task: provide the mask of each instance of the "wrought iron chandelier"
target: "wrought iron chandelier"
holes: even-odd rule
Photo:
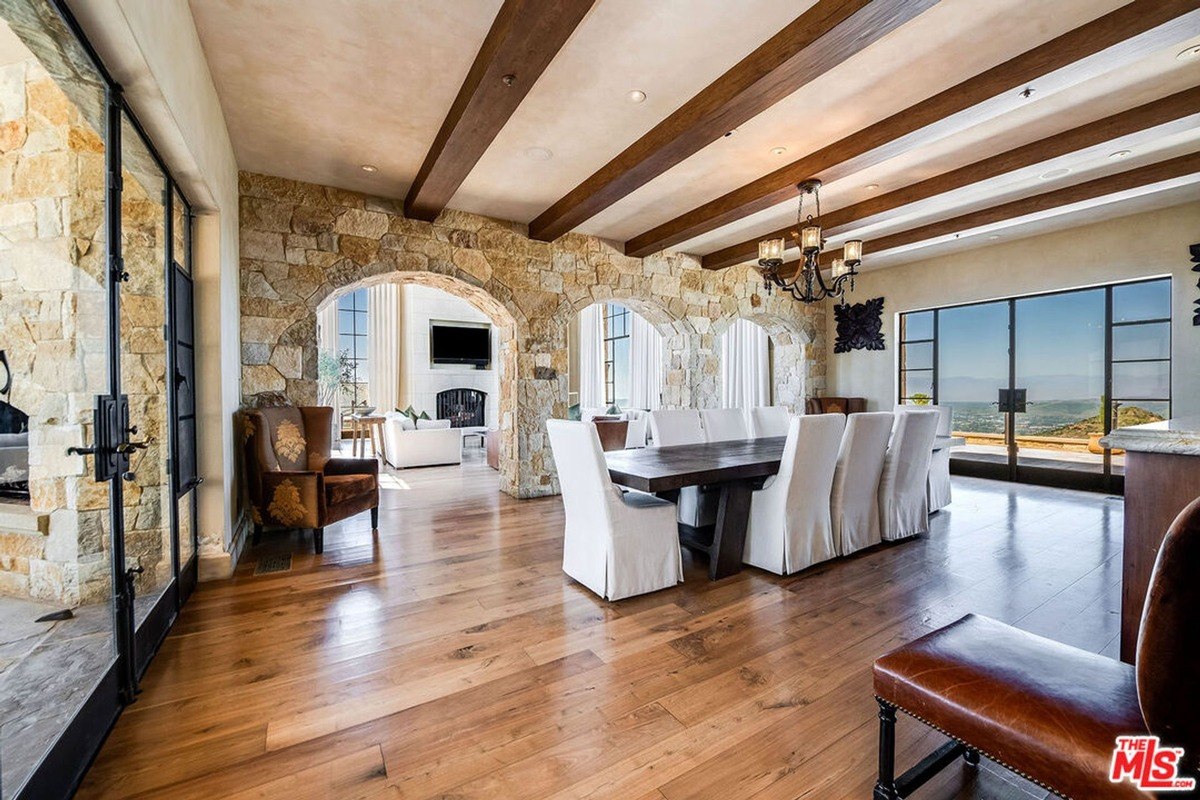
[[[855,278],[862,261],[863,241],[851,239],[844,244],[842,256],[833,259],[830,280],[826,282],[819,263],[819,259],[825,245],[820,224],[820,180],[810,179],[797,185],[800,191],[797,218],[802,258],[790,280],[783,278],[779,272],[784,263],[783,258],[786,243],[783,238],[768,239],[758,242],[759,255],[758,262],[764,281],[764,288],[769,294],[775,286],[788,293],[796,300],[809,304],[829,298],[838,299],[844,303],[847,289],[853,291]],[[805,216],[804,209],[806,195],[812,195],[816,213]]]

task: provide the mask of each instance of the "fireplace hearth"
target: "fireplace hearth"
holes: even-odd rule
[[[456,388],[437,392],[435,410],[438,419],[450,419],[452,428],[481,427],[485,425],[485,415],[486,393],[477,389],[465,388]]]

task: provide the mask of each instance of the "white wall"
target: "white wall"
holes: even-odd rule
[[[186,0],[71,0],[70,6],[110,72],[125,89],[126,98],[199,215],[194,231],[194,267],[196,305],[199,473],[206,479],[198,491],[202,577],[225,577],[234,565],[230,555],[241,543],[235,540],[236,486],[232,418],[240,399],[240,349],[238,279],[238,183],[237,166],[222,111]]]
[[[1192,271],[1187,246],[1200,241],[1200,203],[1192,203],[864,273],[858,280],[853,302],[880,296],[885,297],[884,326],[886,350],[833,354],[836,326],[833,313],[828,313],[828,396],[866,396],[870,410],[891,409],[897,395],[896,315],[907,311],[1155,276],[1173,276],[1172,333],[1172,410],[1174,417],[1200,415],[1200,327],[1192,326],[1193,301],[1200,298],[1196,273]]]
[[[430,365],[429,328],[431,320],[455,322],[491,323],[490,319],[467,301],[438,289],[412,284],[403,284],[404,352],[403,407],[411,403],[416,411],[427,411],[430,417],[436,417],[436,396],[439,391],[455,388],[472,388],[486,392],[488,396],[485,408],[486,422],[489,427],[498,427],[499,338],[494,328],[491,337],[492,353],[490,370],[478,370],[467,366]]]

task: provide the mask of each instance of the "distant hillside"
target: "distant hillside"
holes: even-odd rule
[[[1104,434],[1102,416],[1100,413],[1090,417],[1039,433],[1040,436],[1085,439],[1092,434]],[[1122,406],[1118,412],[1118,427],[1161,421],[1163,417],[1147,410],[1136,406]]]

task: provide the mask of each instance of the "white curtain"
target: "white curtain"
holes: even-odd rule
[[[581,409],[604,407],[603,340],[604,308],[602,304],[594,304],[579,312],[579,366],[580,370],[579,383],[579,404]]]
[[[770,405],[768,335],[762,327],[743,319],[737,319],[720,338],[721,378],[721,394],[723,408],[750,408]]]
[[[631,311],[630,316],[631,325],[630,334],[630,395],[629,408],[655,410],[660,408],[664,370],[663,359],[663,337],[653,326],[639,315]]]
[[[368,287],[368,393],[371,404],[375,406],[378,413],[393,411],[399,403],[401,367],[400,340],[400,286],[391,282]]]
[[[336,359],[339,355],[338,341],[337,314],[337,299],[333,298],[328,304],[318,315],[318,339],[320,352]],[[322,402],[327,402],[333,409],[333,438],[335,442],[341,438],[340,422],[341,418],[341,391],[339,386],[332,393],[332,397],[324,397]]]

